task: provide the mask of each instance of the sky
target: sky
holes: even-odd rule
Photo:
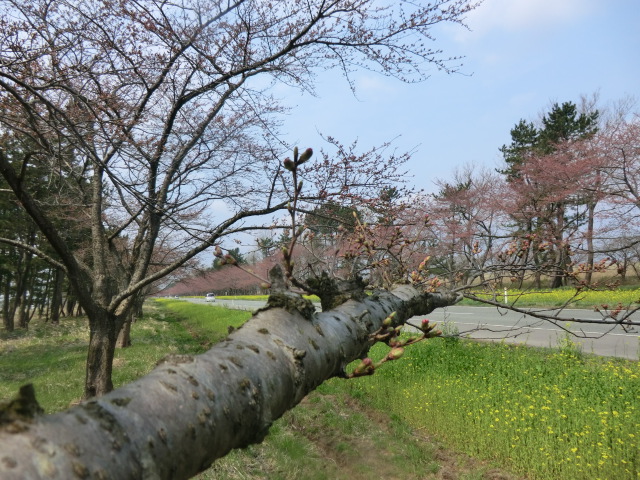
[[[415,151],[407,167],[411,175],[410,184],[428,192],[436,192],[435,179],[451,179],[455,170],[469,164],[495,168],[501,165],[500,146],[510,143],[510,130],[521,119],[536,121],[555,102],[571,101],[579,105],[580,96],[598,94],[602,105],[629,97],[636,98],[640,112],[640,0],[487,0],[465,18],[470,30],[451,25],[437,27],[433,48],[442,48],[445,56],[464,56],[462,74],[448,74],[434,69],[429,80],[416,84],[408,84],[370,72],[360,72],[354,75],[356,82],[356,97],[337,71],[324,72],[318,76],[317,97],[295,93],[287,95],[286,101],[292,109],[283,126],[286,140],[303,148],[324,146],[318,133],[334,136],[347,145],[357,138],[362,151],[390,140],[399,151]]]

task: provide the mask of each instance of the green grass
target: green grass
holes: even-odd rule
[[[302,404],[287,413],[272,426],[264,443],[232,452],[227,456],[217,461],[212,468],[197,477],[202,480],[214,479],[233,480],[237,479],[320,480],[347,480],[377,478],[435,479],[440,467],[435,457],[436,448],[420,439],[401,420],[394,420],[371,409],[364,409],[349,396],[333,385],[324,385],[304,400]]]
[[[640,475],[640,363],[582,355],[568,343],[560,350],[537,349],[445,339],[437,339],[411,346],[401,360],[387,363],[372,376],[346,381],[337,378],[325,383],[299,406],[274,424],[266,442],[225,456],[199,478],[246,479],[365,479],[377,477],[417,479],[422,478],[491,478],[490,465],[501,465],[530,479],[637,479]],[[34,383],[39,401],[48,413],[62,409],[81,396],[88,331],[85,320],[64,318],[59,328],[33,321],[29,332],[0,333],[0,398],[9,398],[26,382]],[[250,313],[174,300],[149,302],[144,318],[132,326],[133,347],[116,351],[114,382],[118,386],[150,371],[159,359],[170,353],[198,353],[226,335],[228,326],[236,327],[250,317]],[[448,447],[489,462],[483,465],[472,459],[462,467],[464,456],[443,461],[442,450],[415,434],[440,438]],[[375,345],[371,356],[384,356],[385,346]]]
[[[0,333],[0,400],[14,396],[20,385],[33,382],[39,402],[48,413],[60,410],[79,400],[83,392],[87,347],[89,335],[88,322],[83,318],[63,318],[58,327],[35,320],[31,324],[28,332],[21,330],[8,334],[4,332]],[[171,353],[199,353],[205,350],[206,345],[196,340],[178,320],[160,311],[151,311],[141,320],[132,325],[132,346],[126,349],[117,349],[115,354],[113,380],[116,387],[128,383],[149,372],[160,359]]]
[[[265,294],[266,295],[222,295],[216,296],[217,299],[230,300],[249,300],[262,301],[267,302],[269,295]],[[314,302],[320,302],[320,298],[315,295],[304,295],[304,297]],[[194,296],[190,298],[206,298],[203,296]]]
[[[251,313],[239,310],[232,310],[217,306],[209,305],[204,305],[177,300],[169,299],[157,299],[154,304],[173,318],[180,321],[182,326],[205,346],[209,346],[216,343],[227,336],[229,327],[237,328],[250,318]]]
[[[349,393],[370,405],[399,416],[414,428],[426,430],[444,440],[447,446],[480,458],[494,460],[514,471],[533,479],[636,479],[640,477],[640,364],[636,362],[580,355],[570,348],[558,351],[516,346],[438,339],[411,346],[400,361],[387,363],[373,375],[346,384]],[[376,346],[371,354],[384,355],[384,346]]]
[[[364,409],[347,394],[329,383],[310,395],[296,408],[274,424],[266,441],[232,453],[214,464],[213,468],[199,475],[200,479],[315,479],[319,480],[342,479],[353,480],[375,478],[380,473],[389,478],[418,479],[435,479],[441,463],[435,460],[436,446],[419,438],[398,417],[394,420],[372,409]],[[29,331],[0,332],[0,400],[13,397],[21,385],[30,382],[34,384],[38,400],[48,414],[58,411],[79,400],[82,392],[88,331],[86,319],[64,318],[57,327],[34,320]],[[117,350],[114,365],[114,383],[116,387],[129,382],[150,371],[161,358],[172,353],[199,353],[227,335],[228,326],[238,327],[251,316],[248,312],[229,310],[209,305],[189,304],[183,301],[165,299],[147,303],[144,317],[132,325],[132,347]],[[470,462],[461,471],[478,472],[475,464]]]

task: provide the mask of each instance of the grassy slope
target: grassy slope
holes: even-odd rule
[[[390,416],[371,407],[365,408],[345,391],[345,381],[331,381],[309,396],[296,408],[274,424],[265,442],[230,454],[201,475],[199,479],[345,479],[354,480],[384,477],[391,479],[426,479],[449,478],[472,479],[509,479],[513,478],[473,458],[446,450],[434,441],[409,429],[399,416]],[[10,334],[0,331],[0,400],[12,397],[20,386],[29,381],[34,384],[39,402],[48,413],[63,409],[78,401],[82,391],[88,330],[85,319],[63,319],[60,326],[54,327],[34,320],[29,332],[19,331]],[[144,319],[135,323],[132,330],[133,347],[116,351],[114,382],[117,387],[149,372],[158,361],[168,353],[199,353],[226,335],[228,326],[238,326],[250,316],[247,312],[229,310],[208,305],[194,305],[183,301],[163,300],[148,304]]]
[[[427,439],[432,434],[450,448],[490,462],[497,462],[530,478],[613,479],[640,478],[640,394],[640,363],[581,355],[570,343],[561,351],[437,340],[410,347],[401,361],[388,363],[375,375],[350,381],[332,379],[274,425],[266,443],[230,454],[199,478],[274,479],[464,478],[513,478],[479,460],[453,453]],[[29,332],[17,332],[9,336],[0,332],[0,398],[8,398],[26,381],[34,382],[39,399],[47,412],[61,409],[78,399],[81,392],[88,331],[83,320],[65,319],[59,328],[35,323]],[[167,353],[199,353],[227,334],[227,326],[238,326],[249,317],[249,313],[171,300],[150,303],[145,319],[133,325],[133,347],[117,351],[114,381],[118,386],[144,374]],[[384,356],[384,346],[377,345],[371,353]]]

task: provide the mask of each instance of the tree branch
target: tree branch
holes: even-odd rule
[[[370,335],[378,330],[391,312],[395,311],[394,326],[401,324],[414,315],[431,313],[435,308],[455,304],[459,297],[445,294],[420,293],[406,284],[391,292],[380,292],[359,302],[349,301],[335,309],[306,318],[296,310],[284,308],[269,308],[259,312],[242,327],[204,354],[197,356],[169,356],[150,374],[109,394],[54,415],[16,419],[0,426],[0,477],[6,480],[30,478],[130,478],[179,479],[188,478],[209,467],[214,460],[227,454],[230,450],[262,441],[273,421],[300,402],[304,396],[331,377],[342,376],[348,363],[365,355],[372,343]]]

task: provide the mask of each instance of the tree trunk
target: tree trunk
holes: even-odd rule
[[[127,316],[125,321],[119,333],[117,341],[117,348],[126,348],[131,346],[131,338],[130,336],[131,326],[133,319],[133,312],[130,312]]]
[[[556,215],[555,235],[554,236],[556,250],[557,254],[555,259],[555,263],[553,267],[553,275],[550,284],[550,288],[555,289],[564,285],[566,276],[566,267],[568,263],[567,247],[564,244],[564,215],[565,211],[564,204],[560,203],[555,207],[557,208]]]
[[[10,278],[8,274],[3,277],[3,302],[2,311],[3,321],[4,327],[7,332],[12,332],[15,328],[13,316],[9,316],[10,290]]]
[[[594,228],[595,206],[595,202],[590,201],[588,205],[588,209],[587,230],[586,234],[587,250],[587,268],[585,278],[586,285],[590,285],[592,281],[593,270],[594,266],[594,247],[593,242]]]
[[[136,295],[129,312],[126,317],[124,324],[121,329],[118,337],[117,344],[118,348],[126,348],[132,345],[130,334],[132,323],[136,321],[137,319],[142,317],[143,313],[142,309],[145,298],[142,294]]]
[[[18,313],[19,324],[20,328],[27,329],[29,325],[31,317],[30,315],[31,305],[31,299],[27,295],[28,291],[25,289],[22,296],[22,299],[19,306]]]
[[[55,269],[54,281],[50,303],[49,318],[53,325],[58,325],[59,321],[62,303],[62,290],[64,279],[64,271],[60,267]]]
[[[87,399],[103,395],[113,390],[112,378],[112,366],[118,333],[121,327],[122,323],[116,316],[108,313],[103,310],[99,310],[90,317],[90,336],[86,367],[85,388],[83,398]]]
[[[58,414],[10,423],[0,431],[0,477],[4,480],[32,479],[111,478],[186,479],[209,467],[214,460],[225,455],[231,450],[262,441],[272,423],[328,378],[344,375],[344,365],[365,355],[371,344],[370,335],[378,330],[387,316],[395,310],[394,326],[403,323],[409,318],[457,302],[454,295],[420,294],[410,286],[403,286],[392,293],[382,292],[358,302],[351,300],[333,310],[313,315],[303,314],[302,299],[260,311],[248,322],[206,353],[196,356],[170,356],[148,375],[111,393]]]

